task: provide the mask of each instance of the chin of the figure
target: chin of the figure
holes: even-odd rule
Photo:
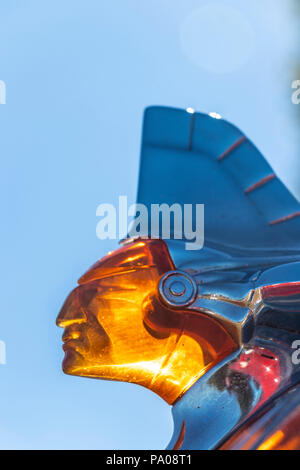
[[[64,359],[62,363],[62,369],[65,374],[70,375],[91,378],[105,378],[107,377],[102,377],[102,373],[96,368],[88,365],[87,361],[82,358],[79,353],[77,353],[74,351],[66,351]]]
[[[87,361],[83,359],[80,355],[74,351],[67,351],[64,359],[62,365],[62,369],[65,374],[75,376],[98,379],[103,380],[110,380],[132,382],[137,383],[141,385],[148,386],[148,380],[141,379],[137,381],[136,374],[132,373],[131,376],[136,378],[132,381],[128,375],[128,365],[125,370],[119,366],[113,366],[109,364],[97,365],[89,365]]]

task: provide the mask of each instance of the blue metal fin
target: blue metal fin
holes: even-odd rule
[[[276,176],[268,163],[252,143],[235,127],[223,119],[217,119],[201,113],[190,113],[184,110],[165,107],[151,107],[146,109],[144,119],[139,182],[137,202],[145,204],[150,210],[150,204],[172,203],[189,204],[205,204],[205,244],[226,246],[240,249],[267,250],[300,250],[300,204]]]

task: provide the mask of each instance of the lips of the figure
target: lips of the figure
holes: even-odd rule
[[[65,350],[64,357],[62,363],[62,368],[64,372],[64,373],[72,375],[82,375],[80,367],[84,366],[85,362],[84,358],[81,353],[76,350],[75,347],[71,347],[71,345],[64,345],[63,349]]]
[[[82,344],[82,336],[77,332],[78,337],[75,338],[71,335],[75,335],[75,333],[71,333],[68,331],[71,327],[67,327],[64,333],[62,338],[63,344],[62,348],[64,352],[64,356],[62,364],[62,368],[65,373],[73,375],[82,375],[78,372],[77,368],[84,364],[85,360],[84,359],[84,347]],[[74,371],[77,370],[77,373]]]
[[[81,335],[79,331],[69,330],[71,329],[67,327],[64,331],[62,338],[63,342],[65,343],[69,341],[70,340],[75,340],[79,339]]]
[[[102,327],[98,324],[96,347],[95,351],[88,338],[89,333],[89,329],[86,324],[75,323],[75,324],[66,326],[62,338],[64,344],[62,348],[65,354],[62,364],[62,369],[66,374],[82,376],[97,376],[97,373],[93,372],[94,369],[89,369],[90,363],[90,355],[93,355],[93,365],[95,365],[95,354],[99,355],[99,362],[105,358],[105,362],[110,363],[108,351],[102,356],[100,351],[105,351],[109,344],[109,339]]]

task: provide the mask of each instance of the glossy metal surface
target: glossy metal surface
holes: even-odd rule
[[[298,385],[285,392],[271,403],[254,416],[220,447],[220,450],[300,450],[300,391]]]
[[[288,390],[293,390],[293,403],[298,411],[300,370],[291,360],[293,340],[300,338],[300,205],[279,180],[257,149],[239,130],[224,120],[171,108],[154,107],[145,111],[138,200],[148,207],[152,204],[205,204],[205,245],[200,251],[188,251],[183,240],[175,240],[171,233],[171,240],[145,240],[151,231],[151,219],[148,225],[150,230],[137,240],[126,240],[123,247],[94,265],[79,281],[79,286],[71,293],[58,317],[57,324],[64,328],[65,356],[63,367],[66,373],[84,376],[129,381],[148,387],[174,406],[174,433],[168,449],[263,448],[298,447],[298,442],[293,434],[298,427],[299,413],[288,407]],[[257,417],[276,399],[278,414],[268,421]]]
[[[164,302],[171,307],[178,308],[186,307],[194,302],[198,292],[197,285],[193,278],[186,273],[181,271],[173,270],[166,273],[160,280],[158,288],[160,296],[163,302]]]
[[[57,325],[65,329],[63,336],[65,356],[63,363],[64,373],[81,376],[133,382],[151,389],[171,404],[191,386],[199,377],[229,354],[238,348],[237,344],[219,323],[205,315],[181,310],[175,312],[161,303],[158,291],[158,284],[163,274],[174,266],[169,256],[165,243],[160,240],[146,240],[131,243],[112,253],[94,265],[79,281],[79,285],[68,297],[57,319]]]
[[[291,370],[289,354],[280,346],[273,343],[266,344],[262,341],[244,348],[239,354],[229,358],[202,377],[184,396],[173,408],[173,413],[175,426],[173,435],[168,448],[173,449],[183,422],[185,426],[185,435],[180,449],[214,449],[219,447],[227,436],[234,434],[241,424],[245,422],[281,391],[291,384]]]

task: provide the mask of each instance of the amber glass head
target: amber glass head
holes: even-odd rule
[[[67,299],[57,319],[57,325],[64,328],[63,338],[65,355],[63,362],[63,370],[67,374],[137,383],[151,389],[171,404],[181,395],[207,370],[237,348],[236,344],[223,327],[214,320],[201,313],[187,312],[165,306],[159,298],[158,289],[159,280],[165,272],[175,269],[166,245],[162,240],[140,240],[129,244],[109,254],[97,263],[84,275],[79,279],[79,286],[73,290]]]

